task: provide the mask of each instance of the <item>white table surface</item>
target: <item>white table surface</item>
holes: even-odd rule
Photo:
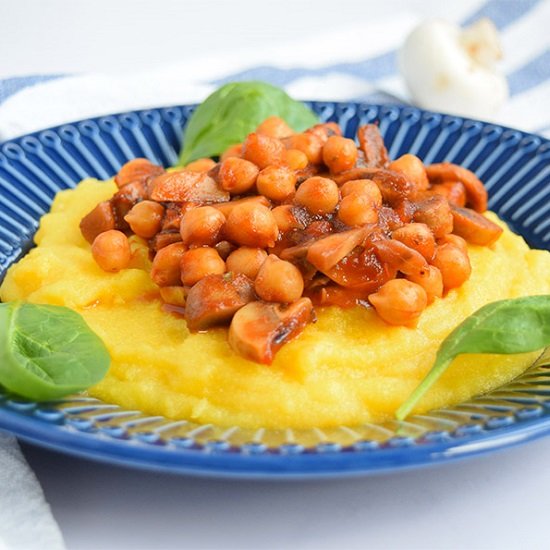
[[[217,548],[254,549],[277,548],[421,548],[512,548],[541,549],[550,547],[547,531],[550,487],[550,437],[520,447],[463,462],[392,475],[344,480],[276,483],[208,480],[157,474],[94,463],[24,445],[24,452],[41,482],[70,550],[96,549]],[[0,77],[35,73],[105,71],[130,71],[192,54],[198,47],[207,52],[252,45],[263,40],[286,40],[298,33],[317,33],[330,21],[341,26],[361,17],[374,17],[407,7],[424,16],[444,15],[465,9],[460,2],[421,1],[375,2],[342,0],[329,2],[235,0],[231,2],[110,0],[83,1],[55,0],[0,0]]]
[[[283,482],[223,481],[157,474],[98,464],[26,446],[25,453],[41,482],[71,550],[125,549],[318,549],[508,549],[541,550],[550,548],[547,528],[550,484],[550,437],[517,448],[457,463],[391,475],[330,481]]]

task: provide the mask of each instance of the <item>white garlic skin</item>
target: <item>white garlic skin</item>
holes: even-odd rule
[[[431,20],[421,24],[409,35],[399,53],[399,66],[414,101],[422,108],[470,117],[486,119],[491,118],[507,100],[509,93],[506,78],[494,69],[494,65],[501,55],[496,28],[489,20],[482,20],[464,31],[456,25],[442,20]]]

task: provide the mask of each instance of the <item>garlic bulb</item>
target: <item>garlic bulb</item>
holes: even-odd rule
[[[481,19],[470,27],[463,30],[455,24],[440,20],[426,21],[413,30],[406,40],[399,53],[399,66],[414,101],[420,106],[428,109],[479,118],[488,118],[495,114],[508,97],[508,85],[505,77],[496,70],[495,65],[502,56],[497,29],[489,19]]]

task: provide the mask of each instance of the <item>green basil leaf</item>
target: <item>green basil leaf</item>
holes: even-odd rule
[[[224,85],[212,94],[195,110],[186,127],[184,137],[184,146],[180,156],[180,164],[184,165],[199,158],[217,156],[224,152],[229,146],[242,142],[248,134],[254,131],[258,125],[271,115],[280,116],[294,131],[302,131],[319,122],[317,116],[302,103],[294,100],[281,89],[263,82],[235,82]]]
[[[439,348],[434,365],[427,375],[403,405],[397,410],[396,417],[401,420],[406,417],[425,393],[438,379],[458,354],[469,353],[513,354],[541,350],[550,344],[550,295],[539,295],[499,301],[487,304],[466,319],[448,335]]]
[[[35,400],[44,400],[58,398],[84,389],[100,381],[107,372],[110,362],[109,353],[101,340],[88,326],[80,315],[66,307],[15,302],[0,304],[0,383],[9,390],[24,397]]]

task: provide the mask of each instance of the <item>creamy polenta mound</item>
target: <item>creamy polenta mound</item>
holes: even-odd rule
[[[43,217],[35,237],[36,247],[9,270],[0,290],[1,301],[19,300],[67,306],[79,312],[106,344],[113,360],[107,377],[88,391],[94,397],[129,408],[177,419],[191,419],[198,422],[249,427],[323,427],[381,421],[392,416],[426,374],[433,361],[439,344],[456,325],[484,304],[504,298],[550,293],[550,252],[529,249],[524,240],[507,229],[492,247],[468,246],[473,271],[469,280],[426,308],[415,329],[387,325],[369,308],[344,309],[337,307],[317,308],[317,323],[308,325],[300,336],[281,348],[271,366],[251,362],[236,354],[228,345],[226,328],[211,329],[206,333],[190,334],[183,319],[164,311],[158,288],[151,280],[147,243],[135,236],[131,238],[133,252],[130,267],[114,274],[102,271],[92,258],[89,243],[80,235],[79,222],[98,202],[109,199],[117,189],[113,181],[84,180],[76,189],[59,192],[49,213]],[[533,361],[537,354],[460,356],[417,406],[416,412],[454,404],[502,385],[522,373]],[[493,213],[486,216],[504,226]]]

